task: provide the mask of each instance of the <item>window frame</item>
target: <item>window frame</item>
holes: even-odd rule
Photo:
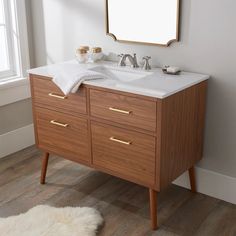
[[[3,3],[5,22],[4,27],[5,25],[6,35],[7,44],[8,48],[7,49],[9,65],[10,68],[8,70],[2,71],[0,73],[0,78],[3,79],[3,78],[12,76],[16,75],[16,64],[14,58],[14,47],[12,34],[13,30],[12,18],[12,14],[10,8],[10,2],[6,0],[2,0],[3,2]]]
[[[3,81],[5,85],[7,81],[15,80],[17,78],[21,78],[26,76],[26,70],[29,69],[29,54],[27,28],[26,15],[26,11],[25,0],[3,0],[5,15],[6,35],[8,43],[8,49],[10,69],[5,71],[0,72],[0,85]],[[12,21],[14,15],[16,21],[14,26],[13,19]],[[15,37],[15,43],[14,40],[14,33],[16,34]],[[15,27],[16,32],[13,31]]]

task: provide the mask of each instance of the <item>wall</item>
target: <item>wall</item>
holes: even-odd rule
[[[28,88],[26,83],[18,83],[21,85],[9,85],[6,89],[1,86],[0,93],[1,97],[0,112],[0,158],[33,144],[34,143],[32,122],[31,99],[25,99],[29,97],[27,92]],[[31,9],[30,0],[26,0],[27,23],[29,26],[29,40],[32,63],[34,63],[33,38],[31,32],[30,27],[32,27],[31,22]],[[26,61],[25,57],[23,61]],[[19,94],[21,98],[18,97]],[[25,100],[19,100],[23,99]]]
[[[32,123],[31,100],[29,99],[25,99],[25,100],[7,105],[3,106],[0,106],[0,115],[1,113],[0,120],[0,135],[4,134],[31,124],[33,124]]]
[[[30,67],[32,68],[36,66],[35,60],[34,43],[33,26],[32,16],[31,5],[31,0],[25,0],[26,14],[27,25],[28,39],[29,54],[30,62]]]
[[[234,24],[236,17],[235,11],[236,7],[236,1],[232,0],[195,0],[182,1],[181,18],[181,41],[166,48],[161,47],[130,44],[123,44],[115,42],[109,37],[105,35],[105,17],[104,0],[72,0],[68,1],[64,0],[32,0],[32,16],[33,32],[35,51],[35,62],[37,66],[72,59],[76,48],[80,45],[102,46],[107,55],[109,52],[120,53],[124,52],[131,53],[135,52],[141,57],[145,55],[151,55],[153,64],[161,66],[166,64],[179,66],[184,70],[209,74],[211,78],[209,85],[206,122],[204,160],[198,166],[230,176],[236,177],[236,155],[235,151],[236,143],[236,108],[235,110],[236,98],[235,94],[236,88],[236,72],[235,68],[236,56],[236,49],[235,45],[236,37],[236,28]],[[155,27],[155,21],[152,26]]]
[[[32,122],[31,101],[30,99],[26,99],[6,105],[0,106],[0,158],[4,157],[8,155],[23,149],[34,144],[34,135]]]

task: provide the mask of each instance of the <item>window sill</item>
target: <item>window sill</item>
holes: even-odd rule
[[[4,80],[0,80],[0,106],[2,106],[16,102],[26,99],[31,97],[29,82],[27,78],[21,78],[17,77],[19,78],[13,78]]]
[[[12,77],[5,79],[1,79],[0,82],[0,90],[4,89],[13,88],[11,87],[16,87],[24,85],[29,84],[28,80],[27,78],[19,77]]]

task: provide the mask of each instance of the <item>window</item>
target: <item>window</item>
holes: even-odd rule
[[[24,61],[23,63],[22,44],[22,35],[26,32],[21,32],[22,27],[22,23],[25,24],[24,28],[26,28],[26,22],[22,22],[26,19],[20,16],[20,11],[22,14],[22,8],[25,15],[25,10],[20,4],[24,3],[24,0],[0,0],[0,81],[5,80],[10,78],[23,77],[23,67]],[[19,20],[21,18],[21,23]]]

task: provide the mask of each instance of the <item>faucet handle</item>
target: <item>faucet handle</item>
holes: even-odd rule
[[[133,55],[133,68],[138,68],[139,66],[137,61],[137,57],[135,52]]]
[[[120,57],[118,64],[118,66],[126,66],[125,61],[125,54],[119,54],[116,56]]]
[[[145,56],[144,58],[143,56],[144,64],[143,69],[146,70],[150,70],[151,68],[150,63],[149,65],[149,60],[152,58],[149,56]]]

